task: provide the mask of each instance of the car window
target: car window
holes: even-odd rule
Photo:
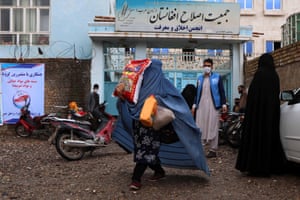
[[[291,105],[300,103],[300,89],[299,88],[296,90],[295,91],[294,99],[288,102],[288,105]]]

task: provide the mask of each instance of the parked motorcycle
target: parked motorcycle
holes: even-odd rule
[[[243,121],[244,117],[244,113],[228,112],[224,113],[222,113],[220,118],[219,137],[219,144],[228,144],[232,147],[234,148],[238,148],[239,147],[241,142],[242,126]]]
[[[103,115],[97,119],[88,112],[89,117],[88,121],[83,120],[71,119],[55,118],[55,120],[52,120],[51,123],[55,127],[55,130],[48,140],[51,144],[55,145],[57,152],[65,159],[70,161],[79,160],[83,157],[86,152],[93,152],[97,148],[104,147],[111,142],[111,134],[113,130],[116,119],[111,115],[105,112],[105,102],[100,105],[101,109],[100,110]]]
[[[22,137],[28,137],[32,135],[33,133],[48,136],[50,136],[53,131],[53,129],[51,126],[50,122],[52,118],[56,115],[55,113],[45,114],[46,115],[32,117],[30,113],[29,106],[30,105],[27,105],[22,107],[20,111],[21,111],[20,117],[17,123],[16,122],[15,130],[16,134]]]

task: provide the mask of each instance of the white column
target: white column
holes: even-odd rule
[[[231,102],[234,103],[233,99],[240,96],[239,95],[237,89],[238,85],[243,84],[244,80],[243,73],[243,44],[233,44],[232,47],[232,91]]]
[[[141,42],[137,44],[135,48],[136,48],[135,53],[135,58],[136,60],[141,59],[145,59],[146,57],[147,46],[145,42]]]
[[[103,46],[102,42],[94,42],[93,45],[95,53],[95,56],[92,58],[90,75],[91,79],[91,90],[95,83],[99,84],[99,90],[100,102],[103,102],[104,100],[104,59]]]

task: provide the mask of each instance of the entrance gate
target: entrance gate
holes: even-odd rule
[[[229,51],[221,51],[223,53],[207,54],[207,50],[195,50],[195,53],[182,53],[181,49],[170,49],[166,52],[154,52],[153,49],[148,49],[147,56],[149,58],[153,58],[161,60],[163,64],[163,70],[165,77],[171,81],[177,89],[181,92],[187,84],[192,84],[196,85],[197,78],[202,72],[202,66],[204,58],[212,58],[214,62],[214,71],[215,71],[222,75],[226,98],[231,96],[231,73],[232,60]],[[104,75],[105,73],[104,92],[104,99],[109,103],[106,108],[108,112],[114,115],[118,115],[115,104],[117,99],[112,96],[113,91],[121,76],[123,68],[129,61],[134,59],[134,49],[116,48],[106,48],[104,52],[105,64]],[[231,106],[230,98],[228,98],[229,103]]]

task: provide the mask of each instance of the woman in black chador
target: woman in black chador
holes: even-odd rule
[[[265,53],[259,59],[258,68],[249,87],[247,101],[243,131],[242,136],[242,142],[238,154],[236,165],[236,169],[254,176],[269,176],[272,174],[282,173],[286,162],[285,156],[280,139],[279,125],[280,117],[280,101],[279,97],[280,89],[280,83],[278,75],[275,69],[273,57],[269,54]]]

